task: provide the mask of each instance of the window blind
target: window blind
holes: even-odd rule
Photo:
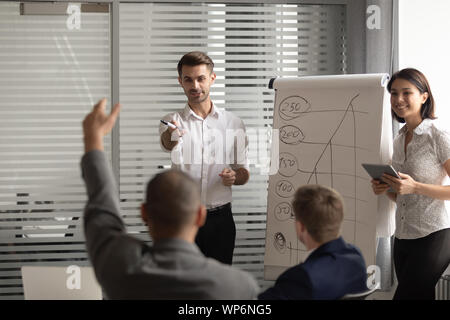
[[[244,121],[250,141],[251,179],[245,186],[233,187],[233,211],[237,229],[237,237],[233,265],[253,274],[263,288],[271,284],[263,280],[263,269],[268,177],[267,173],[274,97],[274,91],[267,88],[270,78],[280,76],[294,76],[345,73],[345,6],[332,5],[227,4],[177,3],[121,3],[120,8],[120,100],[123,105],[120,120],[120,194],[123,213],[136,223],[129,230],[143,239],[148,240],[146,227],[140,223],[139,206],[143,199],[147,181],[157,172],[170,167],[170,155],[160,150],[158,128],[160,119],[166,114],[183,108],[187,100],[177,80],[176,66],[183,54],[195,50],[205,51],[214,61],[217,78],[211,90],[211,96],[216,105],[234,113]]]
[[[96,101],[103,97],[110,97],[110,22],[108,13],[81,13],[80,29],[68,30],[67,25],[68,15],[20,15],[20,2],[0,2],[0,250],[0,299],[22,299],[23,295],[20,267],[27,265],[88,265],[84,242],[82,215],[86,200],[86,192],[81,177],[79,162],[84,151],[83,146],[81,122]],[[110,139],[105,139],[106,152],[110,155]]]

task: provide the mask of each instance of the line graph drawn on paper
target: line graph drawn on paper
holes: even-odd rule
[[[289,263],[300,262],[291,260],[295,257],[301,260],[305,257],[306,250],[297,238],[295,232],[281,232],[295,221],[293,210],[290,204],[295,191],[300,186],[306,184],[321,184],[337,189],[344,198],[347,215],[344,220],[353,226],[346,230],[346,240],[355,244],[357,236],[357,219],[356,215],[358,204],[368,202],[365,198],[359,197],[357,192],[358,180],[369,183],[368,177],[359,174],[357,153],[369,151],[367,147],[358,142],[357,128],[358,129],[357,117],[367,117],[369,112],[358,109],[358,99],[361,93],[356,93],[348,97],[345,106],[316,106],[306,98],[299,95],[289,96],[278,103],[280,149],[278,174],[272,180],[276,200],[273,206],[274,225],[272,229],[274,235],[273,246],[280,255],[289,255]],[[319,123],[321,118],[327,117],[327,123],[334,123],[326,128],[324,134],[310,123]]]
[[[265,279],[275,280],[280,271],[305,260],[309,254],[305,247],[298,239],[296,232],[296,220],[293,200],[296,190],[301,186],[309,184],[318,184],[334,188],[341,194],[344,202],[344,214],[340,234],[346,242],[356,245],[361,250],[368,265],[376,263],[376,240],[380,228],[386,233],[390,232],[386,223],[392,220],[393,212],[380,198],[375,196],[370,185],[370,178],[362,168],[361,163],[384,163],[389,161],[392,148],[392,132],[389,99],[386,88],[388,74],[363,74],[361,75],[335,75],[272,79],[268,87],[275,89],[275,98],[273,110],[273,129],[277,131],[278,136],[277,143],[272,146],[271,161],[278,170],[269,176],[266,230],[266,240],[264,264],[265,268]]]

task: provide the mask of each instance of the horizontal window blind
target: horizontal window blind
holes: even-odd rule
[[[110,22],[108,13],[81,13],[80,29],[68,29],[67,24],[68,15],[20,15],[20,2],[2,2],[0,4],[0,204],[0,299],[22,299],[23,295],[20,267],[28,265],[88,265],[83,232],[82,215],[86,200],[86,192],[81,177],[79,163],[84,150],[83,146],[81,122],[97,100],[103,97],[110,97]],[[110,155],[110,139],[105,139],[106,152]]]
[[[195,50],[205,51],[214,61],[217,78],[211,92],[212,99],[218,106],[234,113],[245,122],[250,141],[251,179],[245,186],[233,187],[233,211],[237,229],[237,237],[233,265],[253,273],[263,288],[273,283],[263,281],[263,268],[268,177],[267,173],[274,97],[274,91],[267,88],[270,78],[278,76],[292,76],[345,73],[345,6],[337,5],[222,4],[180,3],[121,3],[120,8],[120,99],[123,106],[120,121],[120,194],[123,214],[136,220],[136,224],[130,230],[143,239],[148,239],[146,227],[139,223],[139,206],[143,199],[147,181],[156,173],[170,166],[170,154],[160,151],[158,130],[159,120],[166,114],[183,108],[187,100],[177,80],[176,66],[183,54]]]

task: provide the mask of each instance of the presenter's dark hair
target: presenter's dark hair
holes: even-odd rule
[[[182,65],[193,66],[201,65],[206,64],[211,73],[213,70],[214,64],[211,58],[203,52],[198,51],[194,51],[186,54],[181,58],[179,62],[177,67],[179,76],[181,77],[182,71]]]
[[[411,83],[418,89],[421,94],[428,93],[428,99],[423,104],[421,108],[421,115],[422,119],[436,119],[435,114],[435,104],[434,100],[429,83],[424,74],[416,69],[412,68],[407,68],[396,72],[392,76],[387,86],[387,90],[391,93],[391,89],[392,85],[396,79],[402,79],[407,81]],[[393,110],[391,109],[392,116],[400,123],[405,123],[405,119],[397,116]]]
[[[294,196],[292,204],[296,220],[300,221],[305,227],[310,235],[316,242],[323,243],[337,238],[339,234],[344,215],[344,203],[340,194],[334,189],[319,185],[305,185],[298,188]]]

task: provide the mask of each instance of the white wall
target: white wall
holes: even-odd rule
[[[436,103],[436,113],[440,121],[446,124],[450,130],[450,101],[449,88],[450,60],[450,34],[450,0],[399,0],[399,68],[413,67],[423,72],[429,81]]]

